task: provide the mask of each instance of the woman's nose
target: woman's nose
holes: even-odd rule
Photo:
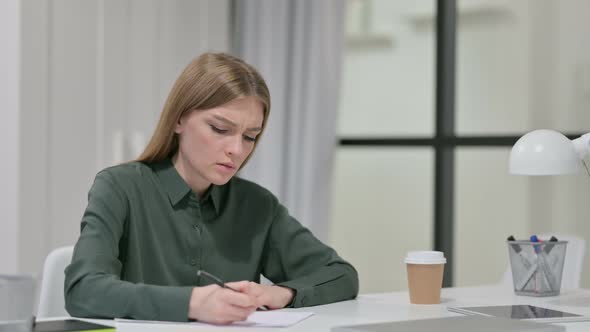
[[[226,146],[226,153],[229,155],[238,155],[242,153],[244,149],[243,142],[241,135],[237,135],[232,137],[231,138]]]

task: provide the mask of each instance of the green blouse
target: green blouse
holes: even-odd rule
[[[179,175],[169,159],[152,164],[133,162],[108,168],[98,173],[88,196],[88,205],[81,221],[81,233],[76,245],[71,264],[66,268],[64,289],[66,308],[71,315],[79,317],[112,318],[120,317],[152,320],[187,321],[188,306],[192,288],[209,284],[208,280],[197,277],[197,270],[202,269],[220,277],[226,282],[244,280],[259,282],[261,274],[276,284],[291,288],[296,291],[291,307],[311,306],[356,298],[358,291],[358,276],[356,270],[293,218],[270,192],[251,182],[235,177],[223,186],[213,185],[200,200]]]

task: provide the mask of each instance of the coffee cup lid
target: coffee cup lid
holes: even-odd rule
[[[446,264],[446,259],[443,252],[439,251],[409,251],[405,259],[405,263],[414,264]]]

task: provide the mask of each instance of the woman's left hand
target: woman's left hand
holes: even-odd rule
[[[242,287],[241,291],[257,298],[259,307],[264,306],[270,309],[280,309],[291,303],[295,294],[293,289],[285,287],[273,285],[263,285],[250,281],[247,287]],[[232,283],[227,283],[228,287],[232,287]]]

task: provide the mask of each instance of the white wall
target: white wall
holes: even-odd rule
[[[48,55],[49,17],[48,13],[49,1],[21,0],[22,11],[20,16],[22,20],[20,82],[21,91],[19,116],[21,121],[17,124],[20,130],[19,168],[21,174],[16,178],[19,182],[19,193],[18,197],[19,213],[19,226],[18,247],[12,254],[18,259],[20,271],[27,272],[39,271],[47,248],[50,223],[48,204],[48,178],[49,144],[49,95],[48,82],[49,76]]]
[[[0,44],[2,48],[0,55],[0,155],[2,159],[0,166],[0,253],[12,253],[17,251],[18,243],[18,206],[19,142],[19,92],[20,44],[20,9],[19,0],[0,1]],[[0,254],[0,273],[13,273],[17,271],[17,256],[8,254]]]

